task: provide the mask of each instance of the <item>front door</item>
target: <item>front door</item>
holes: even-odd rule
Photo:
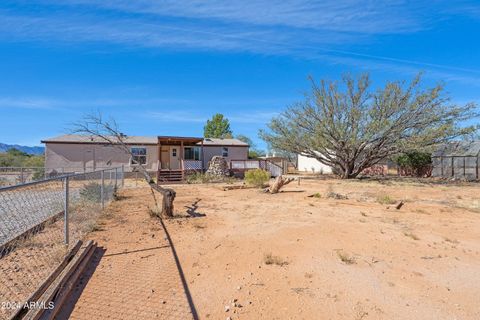
[[[161,149],[161,169],[170,169],[170,147],[168,146],[163,146],[162,144]]]
[[[180,168],[180,147],[176,146],[170,146],[170,169],[175,170],[181,169]]]

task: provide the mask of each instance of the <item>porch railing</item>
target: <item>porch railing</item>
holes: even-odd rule
[[[182,160],[182,169],[185,170],[202,170],[203,168],[202,161],[200,160]]]
[[[259,168],[270,172],[271,175],[275,177],[283,174],[284,169],[280,166],[270,161],[261,159],[257,160],[230,160],[230,169],[234,171],[242,171]]]

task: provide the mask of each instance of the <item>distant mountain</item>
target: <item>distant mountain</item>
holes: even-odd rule
[[[44,154],[44,147],[36,146],[32,147],[28,146],[16,145],[17,144],[12,145],[0,143],[0,152],[5,152],[12,148],[14,148],[27,153],[30,154],[40,155]]]

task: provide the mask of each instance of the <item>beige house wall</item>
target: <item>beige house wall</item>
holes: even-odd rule
[[[131,171],[130,156],[122,150],[116,147],[103,144],[87,143],[51,143],[46,143],[45,154],[45,166],[49,171],[54,170],[74,171],[79,172],[85,170],[90,171],[94,169],[98,169],[110,167],[117,167],[124,165],[126,171]],[[158,149],[157,145],[133,145],[129,147],[147,147],[147,162],[146,167],[148,171],[156,171],[158,164]],[[248,159],[248,147],[244,146],[226,146],[228,149],[228,154],[227,161]],[[222,156],[222,146],[204,146],[204,152],[203,154],[205,167],[208,167],[208,163],[213,156]],[[177,156],[180,157],[180,146],[168,146],[168,150],[162,154],[162,157],[167,156],[170,158],[172,152],[170,148],[177,148]],[[162,162],[166,160],[162,158]]]
[[[248,146],[224,146],[228,148],[228,157],[226,157],[227,161],[234,160],[244,160],[248,159]],[[204,161],[206,168],[209,162],[213,156],[222,156],[222,150],[223,146],[204,146]]]
[[[117,167],[124,165],[126,171],[131,171],[130,156],[125,152],[117,147],[101,144],[96,144],[90,143],[86,144],[76,143],[46,143],[45,154],[45,167],[49,170],[81,171],[86,170],[90,171],[95,168],[98,169],[110,167]],[[150,171],[157,171],[158,150],[156,145],[133,145],[130,147],[146,147],[147,151],[147,161],[146,168]]]

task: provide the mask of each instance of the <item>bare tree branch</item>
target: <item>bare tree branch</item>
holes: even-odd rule
[[[73,124],[72,133],[89,136],[96,141],[107,144],[125,152],[134,162],[134,156],[127,142],[128,137],[120,131],[119,127],[114,119],[104,120],[100,113],[86,115],[79,121]],[[145,180],[151,188],[152,195],[156,205],[158,207],[155,195],[154,190],[162,194],[163,198],[161,211],[161,215],[165,217],[173,217],[174,209],[173,202],[177,193],[173,189],[163,188],[156,184],[155,182],[148,172],[144,165],[140,163],[135,163],[135,169],[142,174]]]

